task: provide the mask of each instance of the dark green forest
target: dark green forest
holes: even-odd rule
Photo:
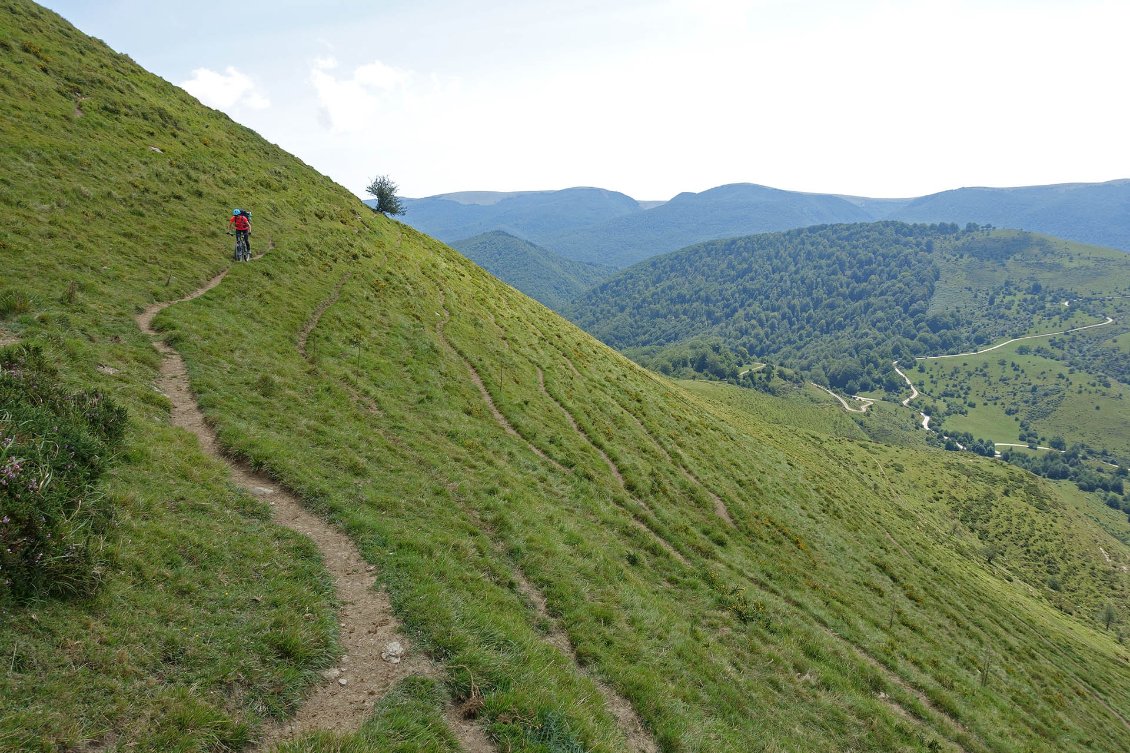
[[[642,263],[617,275],[579,298],[568,313],[584,328],[648,366],[665,373],[681,373],[690,358],[693,370],[708,376],[734,379],[743,363],[768,362],[795,369],[814,381],[849,392],[884,388],[897,393],[904,385],[889,366],[893,361],[975,347],[1008,332],[1025,328],[1035,315],[1057,316],[1053,303],[1062,293],[1038,284],[1010,280],[970,293],[969,305],[939,306],[934,299],[944,260],[951,267],[955,258],[979,265],[994,265],[1042,240],[1029,234],[952,224],[916,225],[894,222],[821,226],[705,243]]]

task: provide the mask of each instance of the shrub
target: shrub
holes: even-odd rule
[[[0,451],[0,600],[85,594],[97,587],[103,567],[101,559],[102,543],[111,523],[112,511],[109,501],[95,490],[96,482],[109,465],[125,430],[125,411],[94,390],[72,394],[60,386],[57,374],[38,347],[22,345],[0,351]]]
[[[0,319],[5,319],[11,316],[28,312],[31,307],[31,302],[26,293],[16,290],[7,290],[0,293]]]

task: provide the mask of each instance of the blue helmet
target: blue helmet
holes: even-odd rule
[[[233,216],[237,216],[241,214],[241,210],[237,208],[232,210],[232,214]]]

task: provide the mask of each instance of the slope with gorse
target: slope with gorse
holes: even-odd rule
[[[30,302],[0,323],[6,336],[41,344],[73,383],[99,385],[130,412],[125,451],[106,488],[119,510],[118,534],[104,587],[86,599],[4,604],[0,651],[8,668],[0,695],[0,745],[20,749],[237,749],[260,736],[264,719],[290,714],[338,652],[329,585],[310,544],[269,524],[262,505],[234,489],[184,432],[169,428],[168,401],[153,390],[158,357],[132,320],[150,302],[180,299],[230,264],[222,222],[230,205],[255,209],[257,262],[238,266],[205,295],[163,310],[153,325],[183,355],[196,397],[225,451],[268,475],[350,536],[378,576],[414,645],[438,664],[438,676],[409,678],[378,702],[361,733],[320,733],[290,744],[290,750],[452,750],[439,711],[447,695],[504,751],[946,750],[993,751],[1125,750],[1130,742],[1130,656],[1095,616],[1107,603],[1124,610],[1130,551],[1033,476],[979,459],[880,445],[767,422],[645,372],[431,238],[370,212],[339,186],[28,2],[6,2],[0,20],[5,172],[1,180],[3,287]],[[1045,586],[1054,565],[1060,589]]]

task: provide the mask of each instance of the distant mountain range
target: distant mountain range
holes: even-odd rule
[[[683,193],[666,202],[640,202],[624,194],[597,188],[502,193],[464,192],[404,201],[408,211],[403,221],[448,243],[498,229],[571,259],[621,268],[698,242],[815,225],[892,219],[901,221],[974,223],[1049,233],[1067,239],[1130,251],[1130,179],[1103,183],[1081,183],[1013,188],[963,188],[916,198],[888,199],[786,191],[753,184],[732,184],[697,193]]]

